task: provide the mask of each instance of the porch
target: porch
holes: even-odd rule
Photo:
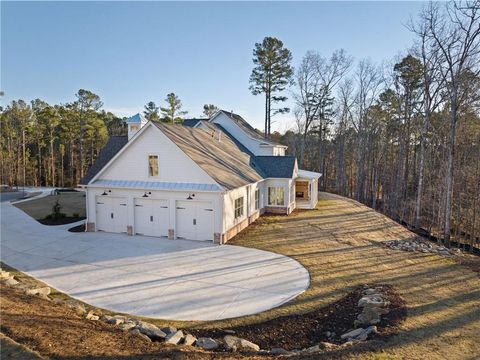
[[[297,179],[295,181],[295,200],[296,208],[305,209],[311,209],[315,208],[318,201],[318,178],[322,175],[319,173],[302,170],[299,170]]]

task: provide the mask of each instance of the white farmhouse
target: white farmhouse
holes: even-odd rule
[[[226,242],[258,218],[263,213],[289,214],[296,208],[312,209],[316,206],[319,173],[298,170],[296,157],[285,155],[286,146],[266,140],[240,116],[227,111],[219,111],[209,120],[195,119],[186,120],[183,124],[159,124],[147,121],[139,113],[128,120],[128,136],[112,136],[81,183],[86,189],[87,213],[87,231],[99,231],[147,235],[172,239],[209,240],[221,244]]]

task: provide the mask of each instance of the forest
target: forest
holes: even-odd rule
[[[266,100],[264,135],[288,145],[288,153],[297,156],[300,168],[321,172],[320,190],[337,193],[357,200],[417,231],[428,233],[448,245],[453,241],[478,247],[480,235],[480,8],[478,1],[458,3],[429,3],[407,26],[416,39],[409,49],[399,49],[403,54],[379,64],[368,59],[354,59],[342,48],[328,55],[313,50],[305,53],[295,68],[291,65],[292,55],[277,38],[266,38],[254,47],[251,89],[253,95],[265,94]],[[69,104],[49,104],[39,98],[30,101],[16,100],[0,109],[1,143],[0,161],[2,169],[0,183],[15,186],[76,186],[110,136],[126,134],[125,120],[105,111],[100,96],[88,90],[80,89]],[[180,100],[174,93],[169,93],[164,109],[149,101],[145,107],[145,116],[154,121],[181,122],[186,115]],[[296,125],[284,133],[270,132],[271,117],[289,112]],[[293,101],[292,109],[270,107],[287,100],[287,94]],[[208,117],[218,108],[206,103],[203,114]]]

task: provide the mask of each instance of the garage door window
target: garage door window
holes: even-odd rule
[[[149,176],[152,177],[158,176],[158,156],[156,155],[149,155],[148,161],[149,165]]]
[[[282,187],[269,187],[268,190],[268,204],[270,205],[279,206],[284,205],[284,188]]]
[[[243,216],[244,210],[244,199],[245,198],[241,197],[235,200],[235,219],[240,217]]]

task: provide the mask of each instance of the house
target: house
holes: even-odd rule
[[[295,208],[313,209],[317,202],[319,173],[300,170],[295,157],[285,155],[286,146],[265,139],[239,115],[224,111],[219,111],[209,119],[192,119],[180,124],[161,124],[147,121],[140,113],[128,119],[128,136],[112,136],[80,183],[86,190],[87,214],[87,231],[99,231],[147,235],[172,239],[209,240],[222,245],[258,218],[264,212],[289,215]]]

